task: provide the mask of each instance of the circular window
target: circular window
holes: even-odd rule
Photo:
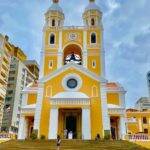
[[[81,88],[82,84],[82,80],[80,76],[76,74],[70,74],[66,75],[62,81],[62,85],[65,90],[70,91],[77,91]]]
[[[72,89],[76,88],[77,86],[77,80],[72,78],[68,80],[67,83],[67,87],[71,88]]]

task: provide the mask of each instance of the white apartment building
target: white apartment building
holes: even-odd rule
[[[3,111],[4,103],[4,101],[6,93],[7,84],[9,72],[10,62],[10,57],[11,59],[10,52],[9,54],[11,48],[7,40],[8,40],[6,35],[5,38],[1,33],[0,35],[0,128],[2,124]]]
[[[150,109],[150,98],[148,97],[142,97],[136,102],[135,106],[135,109],[140,110],[140,111]]]
[[[11,62],[9,76],[7,89],[6,100],[5,98],[4,114],[2,124],[2,131],[5,131],[11,133],[17,133],[19,124],[20,114],[22,99],[22,91],[24,87],[36,80],[36,75],[30,72],[29,68],[21,61],[16,57],[13,56],[11,60]]]

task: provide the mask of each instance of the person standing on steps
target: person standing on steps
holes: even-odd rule
[[[57,142],[56,140],[57,144],[57,150],[59,150],[61,142],[61,139],[59,135],[57,137]]]

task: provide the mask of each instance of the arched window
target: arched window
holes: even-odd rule
[[[55,36],[56,35],[52,34],[50,36],[50,44],[54,44],[55,42]]]
[[[96,35],[97,34],[93,33],[91,35],[91,43],[96,43]]]
[[[92,68],[96,68],[96,61],[94,59],[92,62]]]
[[[52,26],[55,26],[55,19],[53,19],[52,22]]]
[[[95,21],[93,17],[91,20],[91,25],[94,26],[95,25]]]
[[[96,86],[94,86],[96,85],[92,86],[92,97],[97,97],[98,95],[98,91]]]
[[[47,86],[46,89],[46,97],[52,97],[52,86]]]

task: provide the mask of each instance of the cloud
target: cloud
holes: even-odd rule
[[[124,1],[118,0],[120,6],[112,12],[109,16],[104,16],[105,38],[106,59],[107,69],[106,67],[107,73],[107,77],[111,80],[116,80],[122,83],[122,85],[127,89],[127,95],[126,99],[128,107],[133,106],[137,99],[138,99],[142,96],[148,96],[147,91],[146,74],[150,69],[150,29],[150,25],[148,20],[150,20],[150,12],[146,11],[150,9],[150,5],[148,5],[148,0],[143,0],[145,1],[140,0],[136,1],[134,0],[130,1],[128,0]]]

